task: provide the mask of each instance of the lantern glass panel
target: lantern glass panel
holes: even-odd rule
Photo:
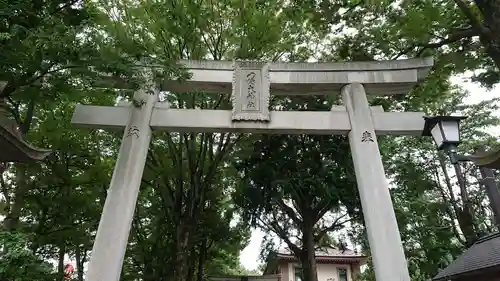
[[[440,123],[437,123],[431,130],[431,134],[438,148],[440,148],[443,146],[444,136],[443,138],[443,133],[441,129]]]
[[[453,121],[442,121],[441,124],[442,129],[445,140],[444,141],[448,143],[455,143],[453,144],[459,143],[460,139],[459,127],[459,123],[458,119]]]

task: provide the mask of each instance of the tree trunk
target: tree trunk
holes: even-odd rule
[[[464,226],[463,231],[467,241],[467,246],[471,246],[477,238],[476,229],[474,222],[473,215],[473,209],[471,201],[470,201],[466,187],[466,183],[463,175],[462,170],[459,164],[453,166],[456,172],[457,180],[459,185],[461,198],[463,203],[463,207],[457,218],[460,224]]]
[[[75,255],[76,262],[77,276],[77,280],[80,281],[84,281],[83,277],[84,271],[84,260],[82,260],[81,248],[80,246],[76,246]]]
[[[485,0],[481,1],[477,0],[474,2],[476,2],[481,11],[483,15],[484,21],[484,25],[487,29],[487,34],[481,34],[480,39],[481,42],[485,48],[487,53],[500,70],[500,0]]]
[[[445,177],[445,181],[451,198],[450,202],[454,209],[457,221],[464,236],[466,241],[466,245],[471,245],[476,239],[476,234],[474,228],[472,216],[467,210],[467,208],[459,206],[453,192],[453,188],[451,182],[445,162],[444,156],[440,153],[438,158],[440,166]],[[464,207],[467,203],[462,200],[462,204]]]
[[[64,279],[64,263],[65,249],[65,245],[63,244],[64,245],[60,245],[58,255],[58,269],[57,280],[63,281]]]
[[[310,216],[305,216],[303,224],[302,235],[303,246],[303,250],[300,258],[303,270],[304,277],[304,281],[318,281],[317,272],[317,266],[315,256],[315,244],[313,231],[313,227],[312,223],[313,219],[310,219]]]
[[[207,252],[207,240],[208,239],[204,238],[201,243],[199,251],[198,263],[197,276],[197,281],[203,281],[204,271],[204,267],[205,259]]]
[[[195,271],[196,263],[197,263],[195,258],[196,254],[196,249],[197,248],[193,247],[192,248],[190,251],[189,257],[187,260],[187,264],[188,262],[187,268],[186,281],[190,281],[194,280]]]
[[[173,281],[184,281],[184,278],[186,275],[188,252],[189,251],[188,244],[191,233],[189,227],[186,223],[181,221],[177,228],[176,233],[176,239],[175,244],[176,250],[176,254],[174,270],[174,276]]]
[[[24,198],[26,194],[29,190],[29,186],[25,179],[26,166],[22,164],[16,164],[16,184],[13,201],[12,205],[10,207],[10,211],[7,215],[4,223],[6,231],[14,231],[17,229],[20,219],[21,212],[24,205]]]

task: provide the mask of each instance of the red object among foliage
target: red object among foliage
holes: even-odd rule
[[[64,269],[64,278],[70,278],[74,272],[74,268],[73,265],[69,264],[67,264]]]

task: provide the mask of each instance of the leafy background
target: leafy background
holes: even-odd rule
[[[235,58],[290,62],[311,61],[364,61],[433,56],[436,62],[429,76],[405,97],[375,97],[370,102],[389,111],[422,111],[430,115],[460,113],[470,116],[463,124],[462,154],[472,153],[477,145],[496,147],[499,132],[487,128],[498,127],[498,89],[492,87],[498,82],[500,34],[498,1],[430,0],[387,2],[300,0],[236,0],[52,1],[0,0],[0,81],[6,82],[0,93],[1,113],[18,123],[22,134],[35,145],[52,149],[53,153],[43,161],[33,164],[2,163],[0,182],[1,231],[0,280],[62,280],[65,263],[71,262],[76,266],[73,280],[84,280],[85,272],[120,142],[121,132],[74,129],[69,121],[76,104],[113,105],[119,100],[130,98],[133,90],[120,90],[113,87],[125,82],[137,88],[143,81],[138,78],[136,64],[155,64],[161,75],[186,78],[186,73],[175,62],[180,59],[231,60]],[[121,280],[205,280],[209,275],[253,273],[239,265],[239,253],[249,242],[253,227],[264,233],[261,254],[263,260],[273,250],[285,245],[292,249],[302,261],[307,281],[317,281],[313,263],[308,262],[313,247],[355,247],[369,256],[369,251],[346,138],[342,136],[278,136],[215,134],[185,134],[158,132],[154,136],[143,178]],[[459,191],[454,174],[445,156],[436,152],[429,138],[379,138],[386,171],[394,186],[391,192],[413,281],[426,280],[451,261],[479,236],[496,230],[489,205],[476,168],[469,164],[462,166],[467,180],[467,196]],[[162,98],[176,108],[230,109],[229,97],[221,94],[189,93],[178,95],[163,93]],[[304,109],[325,110],[339,101],[334,97],[319,96],[306,98],[273,99],[271,107],[286,110]],[[483,90],[469,92],[449,80],[462,74],[494,92],[488,96]],[[374,280],[373,273],[369,264],[360,279]],[[120,79],[100,80],[104,74]]]

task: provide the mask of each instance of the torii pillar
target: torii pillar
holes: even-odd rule
[[[130,229],[152,130],[167,130],[171,132],[219,132],[289,134],[348,135],[376,276],[377,281],[411,281],[378,145],[376,135],[421,135],[424,125],[423,112],[385,112],[379,107],[370,107],[366,94],[407,94],[416,82],[425,77],[433,62],[431,58],[381,62],[328,63],[282,63],[191,61],[181,61],[192,74],[191,79],[180,83],[176,81],[165,81],[162,89],[180,93],[194,90],[232,94],[233,110],[171,109],[161,104],[155,104],[158,94],[150,95],[140,92],[135,95],[140,107],[77,106],[71,123],[86,127],[121,129],[125,132],[91,256],[87,277],[87,281],[115,281],[119,280]],[[270,92],[280,95],[311,95],[341,93],[344,106],[332,106],[331,111],[268,111]]]
[[[409,274],[395,214],[383,165],[375,132],[373,119],[363,85],[356,83],[345,86],[342,90],[342,99],[345,105],[350,119],[351,129],[348,135],[358,188],[372,256],[372,260],[375,270],[376,280],[410,281]]]

